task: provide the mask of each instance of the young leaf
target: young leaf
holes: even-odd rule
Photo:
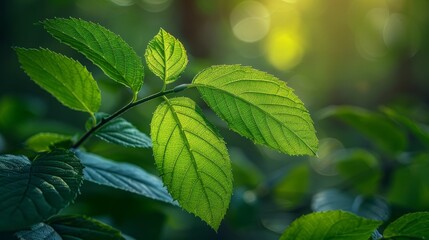
[[[387,221],[390,214],[390,210],[388,204],[382,199],[378,197],[365,197],[353,195],[348,193],[342,192],[336,189],[329,189],[318,193],[313,196],[312,203],[311,208],[312,206],[313,211],[343,210],[353,213],[359,216],[367,218],[376,220]]]
[[[15,236],[20,240],[35,240],[33,239],[42,240],[63,240],[63,239],[52,227],[48,225],[43,223],[38,223],[40,224],[33,225],[30,230],[23,230],[15,233]]]
[[[30,137],[30,138],[26,140],[26,144],[28,148],[37,152],[47,151],[50,150],[50,147],[55,144],[63,141],[71,139],[71,137],[69,136],[53,133],[43,132],[45,133],[39,133]]]
[[[138,166],[126,163],[117,163],[94,154],[81,152],[80,151],[76,153],[85,167],[83,171],[84,179],[88,181],[107,186],[112,187],[131,192],[175,205],[178,205],[172,198],[163,185],[160,179],[148,173]]]
[[[285,231],[280,238],[280,240],[298,239],[313,240],[334,240],[338,239],[368,240],[372,234],[382,222],[380,221],[373,220],[362,218],[347,212],[336,210],[338,211],[317,212],[302,216],[293,222]]]
[[[20,63],[29,77],[41,87],[50,93],[63,104],[68,107],[75,110],[87,112],[91,114],[97,111],[100,106],[101,100],[100,91],[96,82],[89,71],[78,62],[72,59],[57,53],[51,51],[47,49],[33,49],[15,48]]]
[[[145,54],[146,61],[149,68],[153,73],[163,80],[167,84],[174,82],[185,69],[188,61],[185,49],[181,42],[168,33],[164,30],[160,29],[159,33],[149,42]]]
[[[385,239],[429,239],[429,212],[416,212],[401,216],[401,217],[388,225],[383,234]]]
[[[62,42],[70,46],[83,54],[96,65],[101,68],[104,73],[115,81],[124,85],[132,89],[135,94],[139,91],[143,83],[143,67],[141,59],[129,45],[119,36],[105,28],[97,24],[79,19],[71,18],[68,19],[60,18],[49,19],[42,22],[45,29],[53,36]]]
[[[318,147],[318,142],[310,115],[301,101],[286,84],[270,74],[247,67],[236,65],[214,66],[206,69],[199,73],[194,79],[192,85],[198,89],[206,103],[224,120],[226,121],[231,129],[246,137],[251,139],[257,143],[266,145],[287,154],[296,155],[304,154],[315,155]]]
[[[88,217],[75,215],[69,215],[65,216],[56,216],[48,220],[49,225],[58,233],[61,235],[62,239],[67,240],[101,240],[99,239],[108,240],[122,240],[126,239],[122,236],[120,231],[112,227],[97,220]]]
[[[7,219],[7,221],[0,221],[0,231],[9,230],[14,230],[33,225],[46,219],[57,213],[75,199],[82,181],[82,166],[79,160],[71,151],[58,149],[48,153],[41,154],[32,162],[24,156],[6,155],[0,155],[0,192],[3,193],[0,197],[0,219]]]
[[[104,141],[120,145],[127,147],[133,147],[148,148],[152,147],[151,139],[145,134],[141,132],[130,123],[122,118],[116,118],[105,125],[94,134],[96,136]],[[104,118],[110,115],[103,113],[96,113],[95,115],[98,124]],[[90,118],[87,125],[87,129],[94,125],[92,117]]]
[[[217,230],[229,204],[232,193],[232,176],[229,156],[224,142],[212,125],[203,117],[201,109],[191,99],[182,97],[168,100],[158,106],[153,116],[151,124],[151,135],[153,143],[154,156],[157,167],[169,191],[184,209],[196,215],[209,224],[213,229]]]

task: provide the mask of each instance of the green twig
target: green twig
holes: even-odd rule
[[[164,91],[159,92],[141,99],[136,101],[133,101],[123,107],[108,117],[104,118],[97,124],[90,129],[71,147],[72,149],[76,149],[80,146],[91,136],[98,130],[108,123],[121,115],[131,109],[141,104],[149,101],[153,99],[173,93],[179,92],[187,88],[188,88],[189,84],[181,84],[183,85],[179,85],[172,89]]]

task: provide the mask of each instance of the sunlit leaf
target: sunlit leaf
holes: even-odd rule
[[[79,19],[73,18],[65,19],[63,18],[47,19],[41,23],[49,33],[62,42],[70,46],[83,54],[96,65],[102,69],[105,74],[114,80],[132,89],[135,94],[139,91],[143,83],[143,66],[140,58],[130,46],[119,36],[107,29],[97,24]]]
[[[62,239],[67,240],[121,240],[126,239],[122,236],[120,231],[112,227],[97,220],[88,217],[75,215],[69,215],[65,216],[57,216],[49,219],[48,223],[55,231],[61,235]]]
[[[280,238],[282,240],[298,239],[313,240],[340,240],[338,239],[368,240],[371,235],[382,222],[363,218],[344,211],[336,210],[338,211],[317,212],[302,216],[296,220],[287,228]]]
[[[354,195],[334,189],[329,189],[318,193],[313,196],[312,203],[311,208],[312,206],[313,211],[343,210],[353,213],[359,216],[371,219],[384,221],[388,220],[390,214],[390,210],[388,205],[385,201],[378,197],[365,197],[358,195]]]
[[[72,59],[57,53],[51,51],[47,49],[33,49],[15,48],[19,60],[24,70],[32,80],[55,97],[64,105],[72,109],[92,113],[96,112],[100,106],[101,100],[100,91],[96,82],[89,71],[78,62]]]
[[[155,176],[148,173],[141,168],[135,165],[127,163],[118,163],[104,158],[95,154],[80,152],[80,151],[76,153],[80,159],[84,167],[83,173],[85,180],[99,184],[120,189],[172,204],[176,205],[176,204],[164,186],[160,179]]]
[[[348,106],[341,106],[337,107],[330,107],[324,110],[321,116],[322,118],[331,117],[336,117],[356,129],[374,143],[380,149],[390,153],[399,153],[405,149],[407,145],[407,140],[405,134],[389,120],[381,115],[361,108]]]
[[[95,136],[105,141],[128,147],[134,147],[149,148],[152,146],[151,139],[145,134],[141,132],[134,126],[123,118],[116,118],[106,124],[101,128],[95,132]],[[97,124],[104,118],[110,116],[105,113],[95,113]],[[90,124],[87,124],[87,129],[94,125],[94,123]],[[93,122],[92,117],[88,121],[89,123]]]
[[[40,224],[33,225],[30,230],[23,230],[15,233],[15,236],[20,240],[63,240],[63,239],[52,227],[48,225],[43,223],[38,223]]]
[[[175,38],[164,30],[162,28],[157,35],[149,42],[145,54],[146,61],[149,68],[152,72],[160,78],[165,81],[166,84],[174,82],[180,75],[186,67],[188,61],[185,49],[180,41]]]
[[[416,212],[408,214],[402,216],[387,226],[383,234],[385,239],[429,239],[429,212]]]
[[[32,136],[26,140],[26,144],[28,148],[33,150],[37,152],[47,151],[50,150],[50,147],[55,144],[63,141],[71,139],[71,137],[69,136],[64,135],[55,133],[51,133],[43,132]]]
[[[0,199],[0,231],[7,230],[13,230],[27,227],[42,221],[54,215],[69,204],[77,196],[78,190],[82,182],[82,166],[79,160],[71,151],[65,150],[54,150],[52,152],[41,154],[32,162],[24,156],[6,155],[0,155],[0,190],[1,194]]]
[[[225,214],[229,204],[232,192],[232,177],[230,159],[224,142],[212,125],[203,117],[201,109],[190,99],[181,97],[168,100],[158,106],[153,116],[151,124],[151,135],[153,143],[154,156],[157,167],[169,191],[184,209],[198,216],[210,225],[213,229],[217,230]]]
[[[221,118],[227,122],[229,127],[233,130],[257,143],[266,145],[285,153],[293,155],[300,155],[304,154],[315,155],[318,147],[318,142],[310,115],[304,105],[301,101],[286,84],[270,74],[247,67],[236,65],[224,65],[222,66],[214,66],[206,69],[199,73],[194,79],[192,85],[197,87],[202,96],[205,101]]]

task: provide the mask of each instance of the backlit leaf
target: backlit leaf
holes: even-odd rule
[[[39,133],[30,137],[30,138],[26,140],[26,143],[27,147],[37,152],[47,151],[50,150],[50,146],[54,145],[56,143],[71,139],[71,137],[69,136],[59,134],[55,133],[49,133],[45,132],[43,133]]]
[[[287,228],[280,238],[280,240],[288,240],[292,239],[307,240],[346,240],[350,239],[357,240],[368,240],[372,234],[382,222],[363,218],[344,211],[336,210],[337,211],[317,212],[302,216],[296,220]]]
[[[0,155],[0,190],[1,194],[0,199],[0,231],[9,230],[14,230],[33,225],[46,219],[56,214],[74,200],[77,195],[80,186],[82,182],[82,166],[79,160],[71,151],[65,150],[55,150],[48,153],[44,153],[40,155],[32,162],[25,156],[6,155]]]
[[[429,212],[416,212],[404,215],[387,226],[383,234],[386,239],[429,239]]]
[[[120,163],[109,160],[95,154],[80,152],[80,150],[77,154],[85,168],[84,168],[83,172],[85,180],[99,184],[120,189],[172,204],[176,205],[176,203],[167,191],[160,179],[148,173],[141,168],[135,165],[127,163]]]
[[[72,59],[57,53],[51,51],[47,49],[33,49],[15,48],[22,67],[29,77],[41,87],[50,93],[64,105],[72,109],[87,112],[92,114],[97,111],[100,105],[101,101],[100,91],[96,82],[89,71],[78,62]]]
[[[62,18],[55,18],[46,20],[42,22],[45,29],[56,38],[80,52],[84,55],[96,65],[101,68],[105,74],[114,80],[132,89],[135,94],[139,91],[143,83],[143,66],[140,58],[130,46],[119,36],[107,29],[97,24],[79,19],[73,18],[66,19]]]
[[[217,230],[229,204],[232,192],[232,177],[230,159],[224,142],[212,125],[203,117],[201,109],[191,99],[182,97],[168,100],[158,106],[153,116],[151,124],[151,134],[155,161],[164,183],[172,195],[184,209],[198,216],[210,225],[213,229]]]
[[[128,147],[134,147],[149,148],[152,146],[151,139],[145,134],[141,132],[134,126],[123,118],[116,118],[103,126],[103,127],[96,131],[95,136],[105,141]],[[105,113],[95,113],[97,122],[98,124],[104,117],[108,117],[109,115]],[[87,124],[87,129],[94,125],[93,123],[91,124]],[[93,122],[92,117],[88,121],[89,123]]]
[[[180,41],[175,38],[164,30],[162,28],[157,35],[149,42],[145,54],[146,61],[149,68],[152,72],[160,78],[165,81],[166,84],[174,82],[180,75],[186,67],[188,61],[185,49]]]
[[[263,144],[287,154],[296,155],[308,154],[309,155],[315,155],[318,147],[318,142],[310,115],[301,101],[286,84],[270,74],[247,67],[236,65],[226,65],[222,66],[214,66],[206,69],[199,73],[194,79],[192,85],[198,89],[206,103],[224,120],[226,121],[231,129],[259,144]]]

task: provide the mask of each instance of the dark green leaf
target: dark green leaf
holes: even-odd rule
[[[27,227],[53,216],[75,199],[82,181],[82,166],[79,160],[71,151],[65,150],[54,150],[52,152],[41,154],[32,162],[24,156],[6,155],[0,155],[0,191],[2,194],[0,197],[0,231],[7,230],[13,230]]]
[[[57,232],[61,235],[62,239],[67,240],[121,240],[126,239],[122,236],[120,231],[112,227],[97,220],[88,217],[75,215],[69,215],[67,216],[58,216],[51,218],[48,222],[51,227]]]
[[[71,139],[71,137],[69,136],[59,134],[55,133],[47,133],[43,132],[45,133],[39,133],[30,137],[30,138],[26,140],[26,143],[27,147],[37,152],[47,151],[50,150],[50,147],[60,142]]]
[[[26,230],[20,231],[15,234],[18,240],[63,240],[59,234],[50,226],[46,224],[42,223],[41,223],[31,226],[31,230]]]
[[[214,127],[205,119],[200,108],[189,98],[180,97],[169,100],[165,98],[165,102],[159,105],[153,116],[151,124],[151,133],[155,162],[165,184],[174,198],[178,200],[181,207],[201,218],[213,228],[217,230],[228,208],[232,192],[232,177],[230,159],[224,142]]]
[[[412,213],[404,215],[387,226],[383,234],[386,239],[417,239],[429,239],[429,212],[415,212],[417,213]]]
[[[393,171],[393,174],[387,194],[388,199],[393,204],[412,209],[424,210],[429,208],[429,160],[429,154],[420,154],[410,159],[410,164],[400,167]]]
[[[180,41],[175,38],[164,30],[162,28],[157,35],[149,42],[145,54],[146,61],[149,68],[153,73],[163,80],[166,84],[174,82],[180,75],[186,67],[188,61],[185,49]]]
[[[141,132],[134,126],[123,118],[116,118],[105,125],[95,133],[95,136],[105,141],[128,147],[135,147],[148,148],[152,147],[151,139],[145,134]],[[110,116],[105,113],[96,113],[95,115],[98,123],[104,118]],[[88,130],[90,126],[93,126],[93,124],[87,124]],[[89,119],[89,122],[93,122],[93,119]]]
[[[20,63],[29,77],[41,87],[53,95],[59,101],[66,106],[75,110],[87,112],[91,114],[97,111],[100,105],[101,101],[100,91],[96,82],[89,71],[78,62],[72,59],[57,53],[51,51],[47,49],[33,49],[15,48]]]
[[[294,239],[305,240],[345,240],[349,239],[358,240],[368,240],[371,235],[382,222],[359,217],[350,213],[338,210],[338,211],[317,212],[302,216],[293,222],[285,231],[279,240],[290,240]]]
[[[287,208],[294,207],[302,202],[303,199],[309,191],[310,181],[310,173],[308,165],[302,164],[292,169],[278,182],[274,188],[274,194],[276,203],[282,206]]]
[[[375,156],[368,152],[364,150],[352,150],[348,151],[342,151],[335,155],[335,160],[337,161],[336,166],[338,173],[343,177],[346,184],[352,186],[360,193],[364,195],[371,195],[377,192],[379,184],[382,174],[378,161]]]
[[[324,118],[333,116],[338,118],[356,129],[374,143],[380,149],[390,153],[400,153],[407,147],[407,140],[405,134],[391,122],[386,118],[381,115],[358,107],[341,106],[339,107],[330,107],[324,110],[320,117]]]
[[[176,203],[164,187],[160,179],[148,173],[138,166],[126,163],[117,163],[94,154],[79,152],[77,154],[85,168],[84,168],[83,172],[85,180],[131,192],[154,199],[159,200],[176,205]]]
[[[385,221],[388,220],[390,213],[389,207],[385,201],[378,197],[368,197],[358,196],[347,193],[334,189],[329,189],[314,195],[312,202],[312,207],[313,211],[343,210],[347,211],[366,218]]]
[[[119,36],[105,28],[97,24],[79,19],[71,18],[68,19],[60,18],[49,19],[42,22],[44,27],[49,33],[62,42],[70,46],[83,54],[96,65],[102,69],[105,74],[114,80],[132,89],[135,94],[139,91],[143,83],[143,66],[140,58],[130,46]]]
[[[216,114],[226,121],[231,129],[257,143],[262,144],[291,155],[300,155],[304,154],[315,155],[318,147],[318,142],[315,132],[312,119],[301,101],[286,84],[270,74],[247,67],[236,65],[224,65],[222,66],[213,66],[202,71],[194,78],[192,86],[196,86],[203,98],[210,108],[214,110]]]

